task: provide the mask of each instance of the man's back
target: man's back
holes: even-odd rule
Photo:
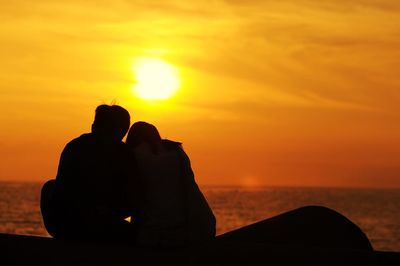
[[[51,201],[52,201],[52,209],[55,214],[56,234],[62,237],[72,238],[90,236],[90,238],[104,230],[109,230],[112,224],[120,223],[128,215],[127,198],[128,194],[124,191],[128,186],[128,153],[123,142],[115,142],[103,139],[93,134],[84,134],[66,145],[62,153]]]
[[[127,180],[127,162],[128,156],[127,151],[123,142],[114,142],[106,140],[89,133],[90,134],[84,134],[67,144],[62,153],[56,179],[56,192],[61,200],[68,202],[78,209],[82,209],[89,210],[95,208],[112,207],[120,203],[123,199],[123,189]]]

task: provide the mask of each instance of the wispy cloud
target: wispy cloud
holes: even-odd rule
[[[329,0],[325,1],[311,0],[247,0],[186,1],[182,0],[155,1],[105,0],[20,0],[10,1],[0,0],[0,90],[2,111],[0,117],[8,127],[3,133],[4,139],[11,143],[19,143],[19,138],[32,138],[13,119],[17,117],[22,125],[36,125],[35,134],[40,136],[42,128],[48,128],[49,132],[63,132],[58,121],[61,116],[68,130],[84,128],[84,123],[92,119],[92,109],[97,104],[117,99],[132,108],[136,117],[154,119],[173,132],[181,124],[185,124],[188,139],[195,135],[199,139],[209,131],[214,143],[256,139],[258,144],[273,143],[264,136],[281,136],[307,143],[325,138],[340,139],[357,139],[362,135],[365,140],[381,139],[383,143],[396,143],[384,148],[393,151],[399,143],[395,141],[400,131],[396,124],[400,111],[398,104],[400,100],[400,52],[398,48],[400,44],[400,2],[395,0]],[[129,91],[132,82],[131,61],[135,56],[160,56],[179,67],[183,76],[183,86],[170,108],[164,112],[136,103]],[[286,153],[296,152],[294,147],[284,142]],[[321,161],[331,160],[328,153],[321,152]],[[247,129],[245,140],[241,131],[241,125]],[[331,177],[341,170],[330,169]],[[66,140],[57,135],[60,143]],[[223,132],[230,130],[229,137]],[[243,154],[245,148],[237,152]]]

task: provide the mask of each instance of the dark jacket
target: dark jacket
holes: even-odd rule
[[[185,152],[178,143],[166,140],[163,140],[158,146],[155,153],[155,147],[151,147],[144,143],[133,149],[134,156],[137,163],[137,173],[140,183],[141,191],[136,193],[141,199],[136,201],[140,204],[140,216],[136,218],[138,219],[137,242],[142,245],[161,246],[181,245],[192,244],[212,239],[215,235],[216,220],[212,211],[196,183],[189,159]]]
[[[74,234],[90,234],[90,231],[95,231],[107,226],[108,224],[124,218],[128,216],[129,209],[126,190],[129,185],[128,174],[128,159],[129,154],[123,142],[113,142],[99,137],[91,133],[84,134],[68,143],[62,152],[59,164],[53,197],[54,202],[61,221],[59,221],[62,226],[68,228],[70,227]]]

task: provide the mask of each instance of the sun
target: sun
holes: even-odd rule
[[[133,89],[136,95],[143,99],[150,100],[164,100],[169,98],[175,94],[178,89],[180,85],[179,74],[175,67],[163,60],[155,58],[140,58],[135,61],[133,66],[133,70],[136,82]]]

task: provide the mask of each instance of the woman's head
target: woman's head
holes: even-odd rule
[[[128,133],[126,144],[131,147],[135,147],[141,144],[142,143],[148,143],[152,148],[156,146],[159,141],[161,141],[161,137],[157,129],[154,125],[151,124],[146,122],[141,121],[139,122],[135,122],[131,127]]]

